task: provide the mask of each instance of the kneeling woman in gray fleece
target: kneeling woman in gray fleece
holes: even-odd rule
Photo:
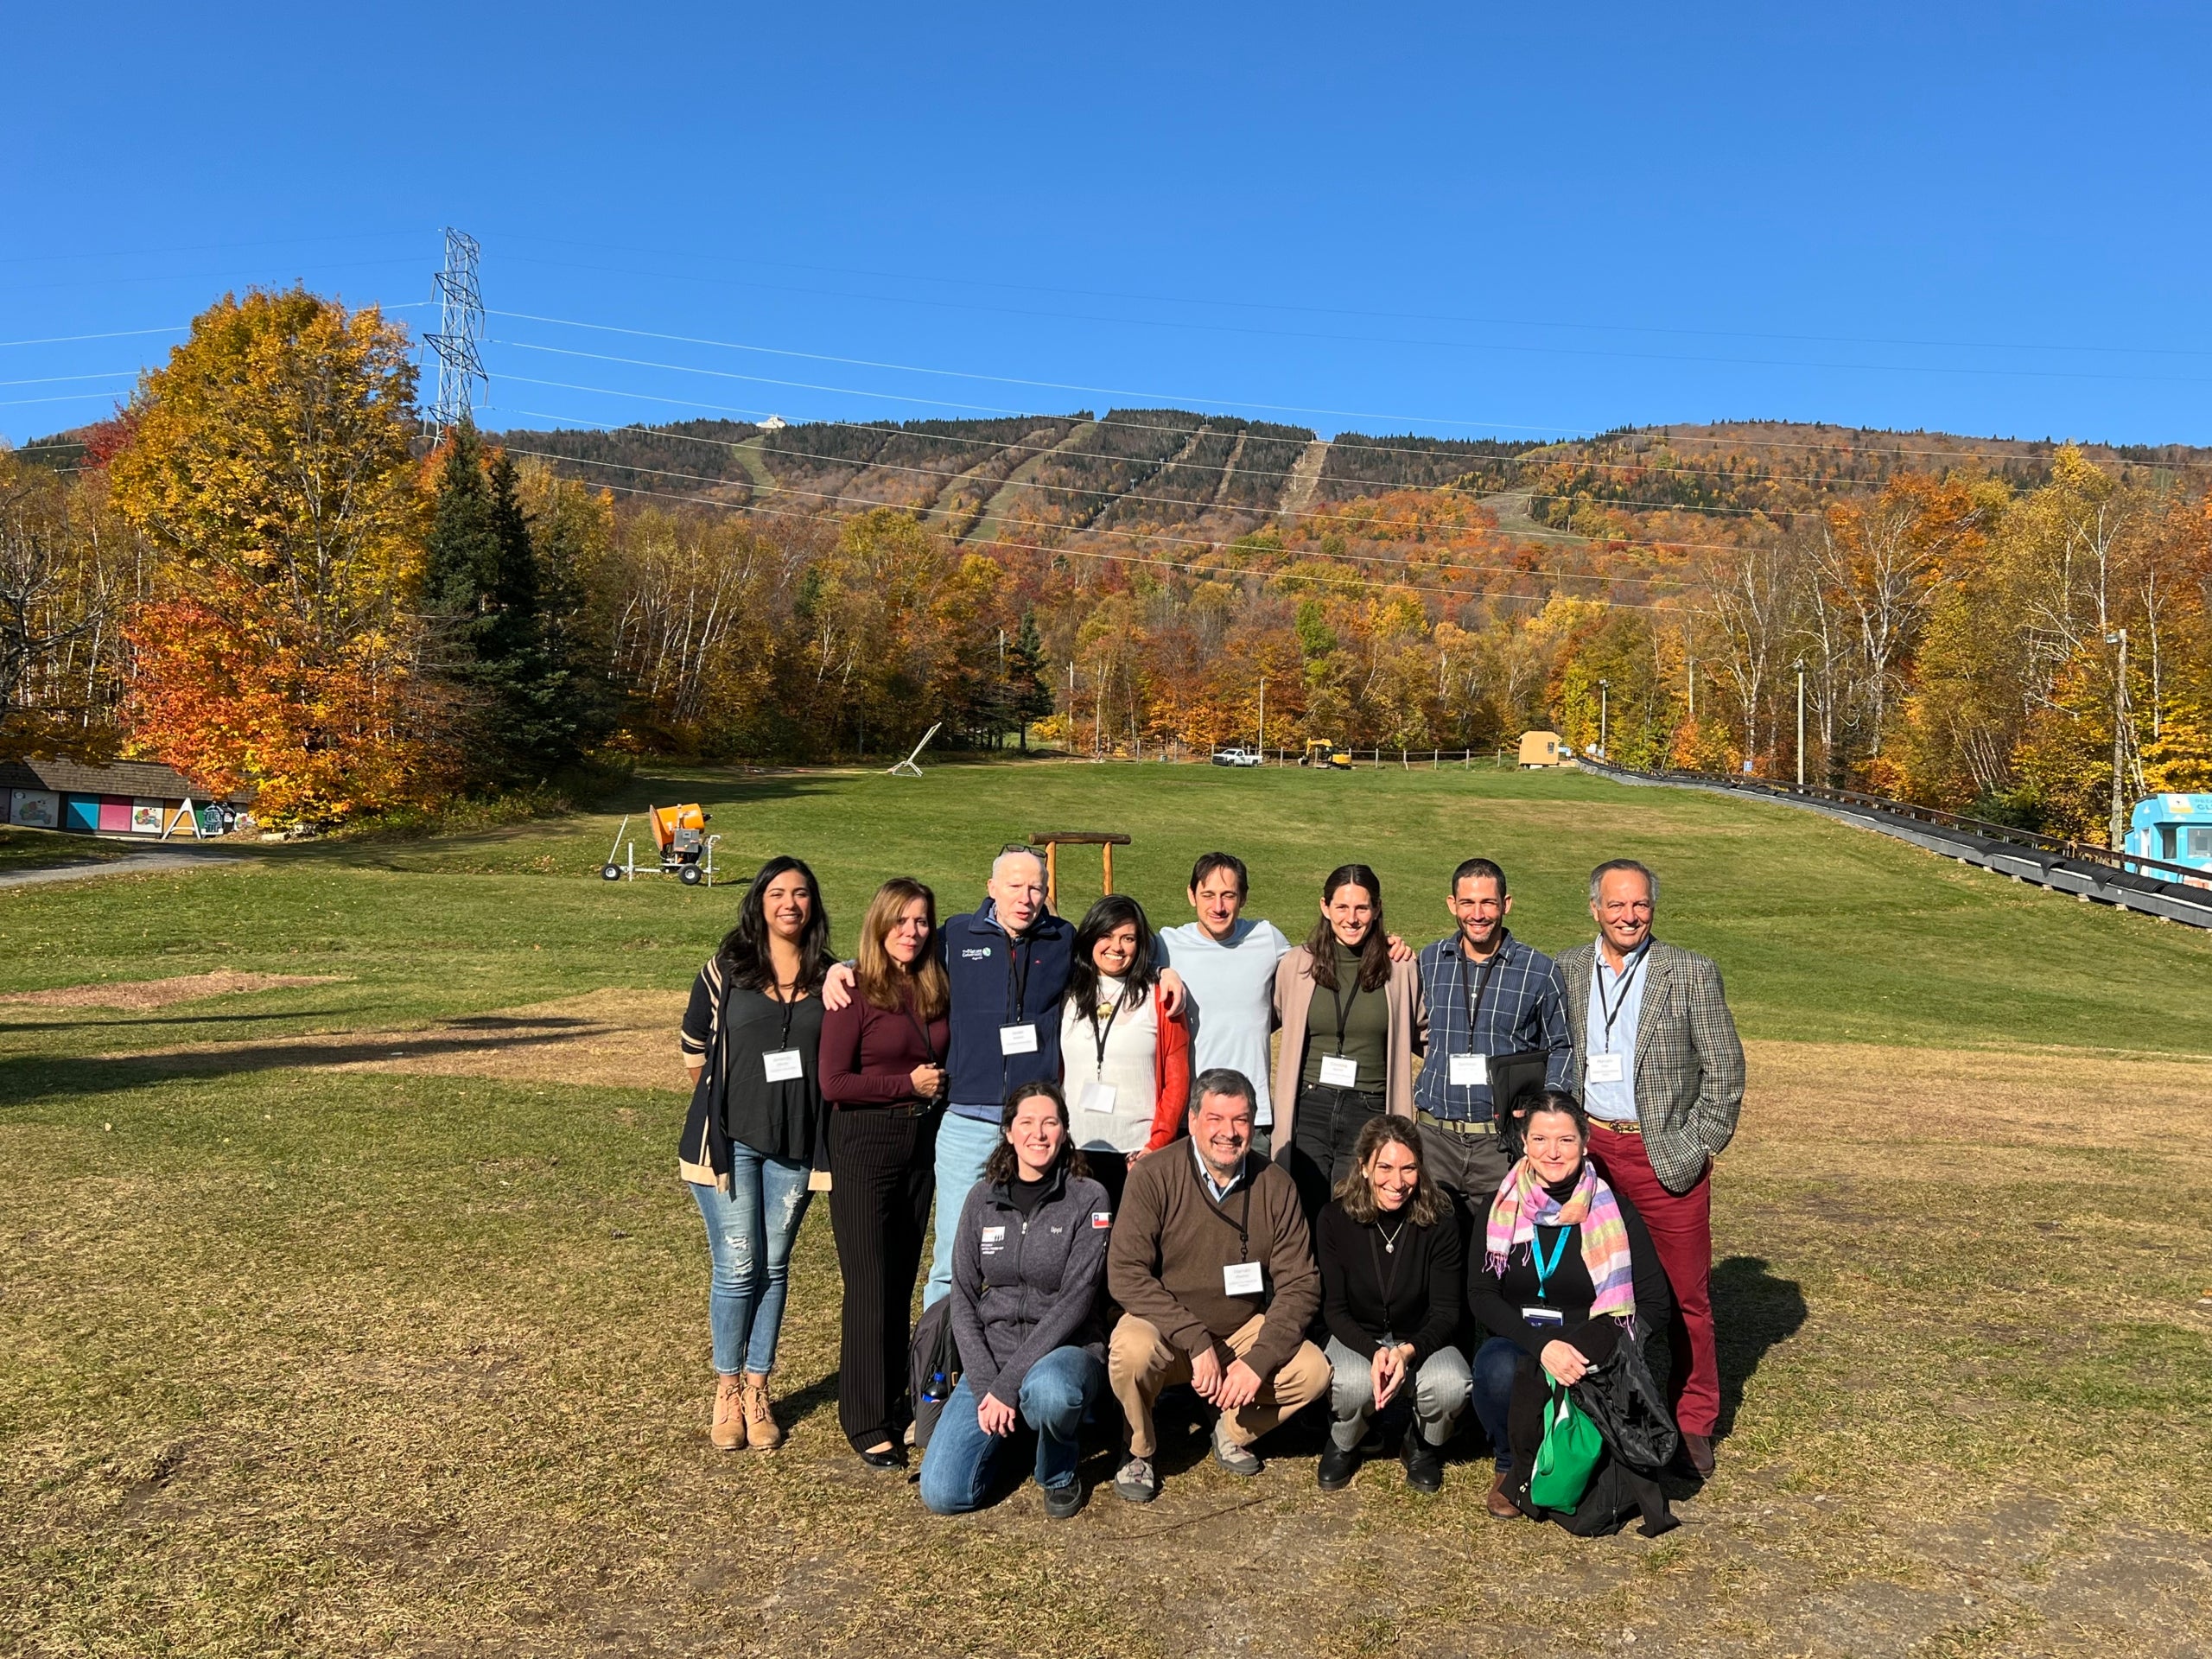
[[[953,1244],[950,1318],[963,1370],[926,1447],[918,1483],[924,1503],[936,1514],[959,1514],[981,1507],[990,1488],[996,1454],[1019,1425],[1037,1434],[1034,1471],[1048,1517],[1067,1518],[1081,1509],[1084,1494],[1077,1472],[1082,1420],[1106,1382],[1099,1296],[1112,1217],[1104,1188],[1085,1174],[1083,1155],[1070,1141],[1066,1102],[1057,1084],[1041,1080],[1016,1086],[1001,1111],[1002,1136],[961,1211]]]

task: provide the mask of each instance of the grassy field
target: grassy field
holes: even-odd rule
[[[1224,844],[1253,863],[1257,910],[1301,932],[1327,868],[1357,856],[1382,871],[1393,927],[1433,938],[1451,865],[1483,851],[1511,871],[1520,934],[1554,950],[1586,935],[1580,881],[1600,856],[1641,855],[1663,876],[1660,931],[1721,962],[1753,1063],[1743,1133],[1716,1179],[1716,1274],[1730,1428],[1719,1472],[1668,1539],[1583,1542],[1482,1517],[1480,1465],[1463,1441],[1441,1498],[1411,1497],[1386,1463],[1328,1497],[1295,1441],[1252,1484],[1175,1450],[1162,1500],[1140,1512],[1103,1494],[1072,1523],[1048,1526],[1028,1491],[960,1523],[931,1521],[905,1486],[859,1467],[834,1422],[836,1260],[819,1205],[802,1239],[779,1385],[794,1437],[777,1457],[718,1457],[706,1446],[705,1250],[671,1156],[683,1109],[671,1033],[683,993],[737,894],[594,878],[620,810],[458,838],[272,850],[230,868],[0,891],[0,1649],[41,1654],[475,1653],[2155,1653],[2212,1644],[2212,938],[2071,902],[1782,808],[1568,777],[1387,770],[1343,776],[1040,764],[938,768],[919,783],[855,774],[683,774],[641,781],[635,801],[706,800],[731,868],[796,850],[821,874],[842,943],[883,874],[917,873],[964,908],[999,841],[1046,828],[1128,830],[1116,880],[1173,921],[1192,856]],[[1095,861],[1071,858],[1064,909],[1096,891]]]

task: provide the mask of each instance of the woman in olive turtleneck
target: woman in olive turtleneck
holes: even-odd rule
[[[1380,880],[1369,867],[1351,863],[1332,872],[1324,883],[1319,916],[1307,941],[1287,952],[1276,970],[1276,1001],[1283,1032],[1274,1077],[1275,1154],[1294,1178],[1309,1222],[1327,1202],[1333,1185],[1356,1166],[1355,1148],[1365,1122],[1381,1111],[1412,1120],[1413,1057],[1425,1046],[1427,1020],[1416,963],[1395,960],[1383,920]]]

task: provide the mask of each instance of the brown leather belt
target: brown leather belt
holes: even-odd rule
[[[1425,1110],[1418,1110],[1417,1120],[1423,1127],[1431,1127],[1450,1133],[1465,1136],[1496,1136],[1497,1127],[1494,1120],[1446,1120],[1439,1118]]]
[[[1588,1121],[1592,1128],[1606,1130],[1617,1134],[1641,1136],[1642,1131],[1640,1122],[1634,1121],[1617,1121],[1602,1119],[1592,1116]]]

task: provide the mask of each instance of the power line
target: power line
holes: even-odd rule
[[[1633,352],[1589,347],[1353,335],[1144,318],[1033,310],[894,295],[825,294],[820,290],[728,277],[703,277],[576,264],[511,255],[523,264],[677,281],[945,309],[979,311],[1039,319],[1337,343],[1636,360],[1853,372],[1976,375],[2005,378],[2065,378],[2190,385],[2208,383],[2196,378],[2071,371],[1749,359],[1681,353]],[[1357,416],[1361,418],[1405,418]]]
[[[956,286],[1153,303],[1405,321],[1708,338],[1770,340],[1802,343],[1883,346],[1933,349],[2037,351],[2144,356],[2212,356],[2212,350],[2169,346],[1929,340],[1684,327],[1675,325],[1595,322],[1580,320],[1489,317],[1319,306],[1294,302],[1138,294],[930,274],[870,270],[755,257],[752,263],[770,267],[880,280],[928,282]],[[538,242],[656,257],[689,258],[684,253],[509,232],[502,239]]]
[[[1731,468],[1679,467],[1632,462],[1607,462],[1565,454],[1467,455],[1453,457],[1447,452],[1398,446],[1358,444],[1347,447],[1359,452],[1411,454],[1427,459],[1443,457],[1465,461],[1468,473],[1484,464],[1510,467],[1561,465],[1592,470],[1733,478],[1740,476]],[[489,343],[628,365],[641,366],[781,386],[825,391],[800,383],[675,364],[666,364],[495,339]],[[898,435],[920,441],[989,448],[995,452],[1016,450],[1035,454],[1057,448],[958,435],[913,431],[908,428],[859,422],[831,423],[845,429]],[[1709,516],[1756,516],[1813,510],[1808,507],[1725,505],[1611,498],[1605,505],[1681,512]],[[1340,474],[1327,476],[1326,481],[1341,486],[1420,493],[1440,492],[1459,487],[1457,481],[1427,485],[1392,480],[1346,477]],[[911,398],[902,400],[988,414],[1008,419],[1065,419],[1072,417],[1037,415],[995,408]],[[1193,429],[1107,417],[1093,417],[1090,423],[1123,429],[1172,433],[1188,437]],[[1835,481],[1823,476],[1769,474],[1745,480],[1755,483],[1801,482],[1823,484]],[[847,461],[823,456],[819,463],[934,474],[934,469],[906,467],[883,461]],[[646,397],[651,395],[578,386],[515,376],[510,378],[564,389],[600,391],[601,395]],[[1296,475],[1294,471],[1240,467],[1233,470],[1236,476],[1287,480]],[[1328,515],[1330,508],[1299,510],[1274,510],[1290,517]],[[682,400],[656,399],[677,404],[749,413],[729,406],[684,404]],[[1101,493],[1082,491],[1072,486],[1047,486],[1077,493]],[[1128,494],[1124,499],[1151,502],[1159,499]],[[1262,435],[1263,442],[1289,442],[1296,441]],[[1554,492],[1532,492],[1551,499],[1562,499]],[[1518,493],[1509,486],[1499,493]],[[1120,457],[1128,461],[1155,458]]]
[[[189,325],[147,328],[0,341],[0,348],[38,346],[60,343],[74,343],[99,340],[188,333]]]
[[[1434,417],[1275,405],[1224,398],[1190,398],[1185,395],[1056,382],[855,358],[494,309],[488,314],[550,325],[806,360],[1105,397],[1166,399],[1170,404],[1210,404],[1229,409],[1256,409],[1393,421],[1423,422],[1509,431],[1561,433],[1567,442],[1592,443],[1605,442],[1605,434],[1582,436],[1574,429]],[[909,403],[990,413],[1025,415],[1032,411],[962,404],[745,375],[728,372],[610,357],[607,360],[861,397],[880,396]],[[1839,446],[1761,440],[1723,439],[1713,435],[1683,434],[1684,441],[1745,442],[1770,448],[1818,450]],[[2019,460],[2017,452],[1936,449],[1907,450],[1901,447],[1887,453]],[[499,340],[493,343],[585,357],[595,355],[525,342]],[[1668,432],[1662,426],[1637,430]],[[1433,454],[1426,450],[1401,450],[1404,453]]]

